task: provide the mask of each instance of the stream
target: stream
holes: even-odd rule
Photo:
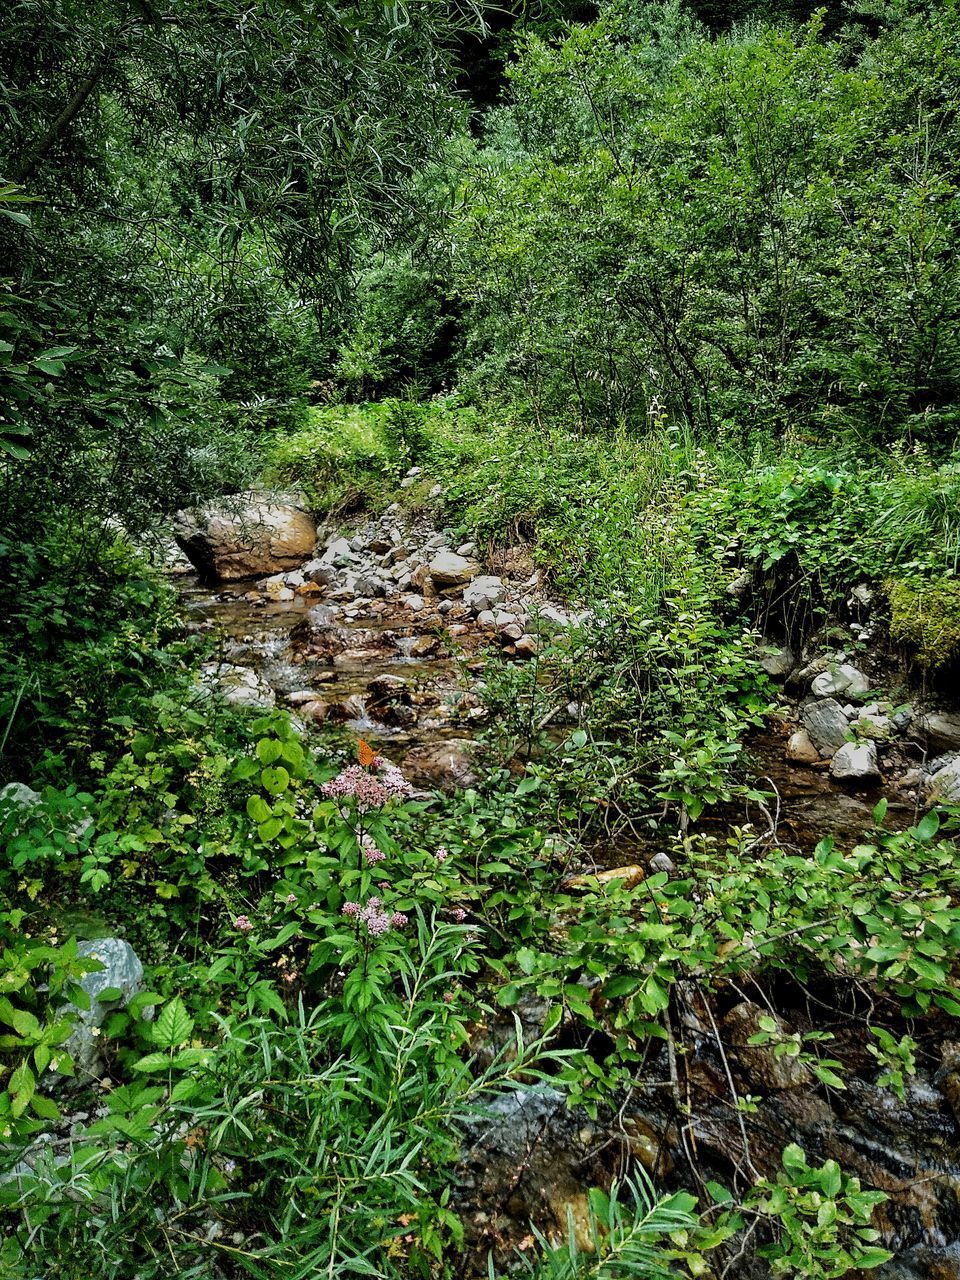
[[[949,1039],[948,1021],[912,1029],[920,1043],[917,1075],[907,1081],[905,1102],[875,1084],[876,1065],[865,1051],[863,992],[824,989],[805,992],[786,982],[775,995],[778,1012],[793,1027],[819,1026],[811,999],[828,1008],[836,1039],[829,1049],[849,1066],[847,1090],[825,1089],[746,1043],[761,1011],[746,992],[731,992],[716,1001],[719,1034],[691,985],[678,983],[683,1099],[667,1051],[656,1044],[619,1114],[594,1120],[566,1109],[561,1095],[541,1084],[501,1098],[496,1115],[470,1135],[457,1176],[457,1202],[468,1232],[463,1278],[484,1275],[487,1250],[504,1255],[528,1234],[530,1220],[562,1232],[570,1210],[582,1243],[587,1240],[585,1191],[638,1161],[661,1186],[694,1188],[697,1177],[727,1180],[745,1165],[773,1173],[788,1142],[800,1142],[813,1163],[829,1158],[891,1197],[878,1213],[886,1244],[898,1257],[873,1274],[884,1280],[960,1280],[960,1044]],[[508,579],[497,612],[465,608],[462,582],[432,594],[424,577],[395,591],[372,571],[390,568],[390,554],[369,550],[390,541],[390,530],[382,520],[329,554],[297,571],[209,586],[190,573],[180,577],[180,597],[189,628],[217,636],[218,656],[207,672],[212,682],[237,669],[250,673],[252,698],[287,706],[306,723],[341,724],[402,764],[411,781],[424,788],[467,785],[473,778],[467,747],[484,714],[474,687],[497,644],[516,661],[542,593],[536,573],[521,581]],[[825,767],[797,767],[784,760],[787,727],[776,723],[752,736],[745,746],[759,784],[774,792],[770,808],[783,842],[808,852],[825,833],[849,842],[863,839],[881,788],[848,790],[831,779]],[[663,839],[654,831],[649,845],[594,851],[586,866],[619,865],[650,857]],[[887,824],[904,827],[916,819],[917,806],[894,792]],[[729,1065],[740,1092],[757,1100],[745,1122],[729,1104]],[[728,1275],[754,1280],[770,1275],[764,1264],[747,1254]],[[700,827],[717,832],[743,820],[742,809],[710,814]],[[545,1011],[534,1000],[517,1011],[534,1035]]]

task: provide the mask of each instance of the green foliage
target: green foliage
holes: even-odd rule
[[[770,1262],[771,1276],[809,1277],[813,1280],[832,1280],[854,1270],[870,1270],[892,1259],[890,1251],[876,1245],[880,1233],[868,1225],[874,1208],[886,1198],[881,1191],[862,1191],[859,1180],[845,1175],[835,1161],[829,1159],[820,1167],[811,1166],[801,1149],[793,1143],[783,1151],[783,1169],[775,1181],[761,1180],[751,1193],[758,1210],[776,1222],[780,1235],[776,1242],[762,1247],[759,1253]]]

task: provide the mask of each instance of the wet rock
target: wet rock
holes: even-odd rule
[[[932,776],[927,778],[924,788],[927,800],[931,803],[960,804],[960,756],[937,770]]]
[[[832,666],[814,677],[810,690],[816,697],[831,697],[835,695],[845,695],[849,697],[861,696],[869,691],[869,682],[866,676],[853,665],[842,663],[836,666]]]
[[[841,706],[832,698],[805,703],[801,711],[801,718],[811,740],[823,758],[829,758],[847,739],[849,725]]]
[[[239,494],[215,504],[179,511],[175,517],[174,530],[177,542],[203,577],[208,580],[234,580],[296,568],[313,553],[316,537],[316,527],[311,517],[293,506],[254,500],[248,495]]]
[[[876,744],[871,741],[862,744],[845,743],[838,748],[833,757],[830,770],[831,776],[838,780],[854,783],[876,781],[880,776]]]
[[[209,663],[202,666],[200,678],[202,687],[220,697],[229,706],[269,709],[275,706],[277,696],[258,672],[250,668],[229,663]]]
[[[449,551],[440,551],[430,560],[428,568],[430,578],[438,587],[451,587],[467,584],[480,573],[480,566],[476,561]]]
[[[464,590],[463,601],[467,608],[477,613],[492,609],[502,601],[506,593],[506,589],[501,578],[489,575],[482,575],[473,579]]]
[[[322,699],[314,699],[300,705],[300,714],[306,721],[316,724],[323,724],[330,715],[330,704]]]
[[[113,1008],[125,1005],[144,988],[142,964],[129,943],[114,936],[97,940],[78,942],[77,956],[90,957],[100,962],[104,968],[84,975],[78,984],[91,1000],[89,1010],[70,1004],[65,1007],[76,1016],[77,1022],[65,1046],[73,1058],[77,1076],[82,1080],[103,1075],[103,1060],[96,1032]],[[119,990],[120,994],[115,1000],[100,1002],[99,995],[111,989]]]
[[[453,739],[446,741],[418,746],[407,753],[402,764],[403,772],[410,782],[419,787],[447,791],[471,787],[477,782],[477,775],[470,759],[471,744],[468,740]]]
[[[799,728],[791,734],[788,740],[785,753],[787,759],[793,762],[806,764],[815,763],[820,759],[820,755],[809,734],[805,728]]]
[[[783,1020],[750,1001],[743,1001],[735,1006],[723,1019],[721,1024],[727,1040],[736,1050],[735,1059],[748,1079],[766,1090],[778,1091],[801,1088],[811,1083],[812,1077],[809,1069],[787,1054],[777,1054],[773,1043],[766,1045],[749,1045],[750,1038],[762,1033],[760,1018],[773,1017],[781,1037],[786,1038],[791,1030]]]

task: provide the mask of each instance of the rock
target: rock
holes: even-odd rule
[[[456,586],[468,583],[480,573],[480,565],[474,560],[460,556],[450,551],[440,551],[430,560],[428,568],[430,577],[436,585],[443,587]]]
[[[419,787],[449,791],[470,787],[476,783],[477,777],[469,757],[472,744],[467,740],[452,739],[447,741],[419,746],[408,752],[403,761],[403,772],[410,782]]]
[[[302,571],[308,581],[317,585],[331,587],[337,583],[337,574],[335,568],[321,559],[314,559],[305,564]]]
[[[786,758],[792,762],[808,764],[817,762],[820,757],[817,749],[805,728],[800,728],[791,734],[786,747]]]
[[[18,810],[25,813],[32,809],[41,802],[41,795],[24,783],[12,782],[0,789],[0,814],[12,809]]]
[[[250,668],[229,663],[208,663],[201,666],[201,686],[220,697],[229,706],[234,706],[269,709],[275,706],[276,697],[274,692],[258,672]]]
[[[219,503],[177,512],[174,527],[176,540],[202,576],[209,580],[234,580],[296,568],[313,553],[316,537],[316,527],[310,516],[293,506],[253,500],[241,493]]]
[[[142,964],[128,942],[114,936],[102,939],[77,943],[77,955],[99,960],[104,968],[84,975],[78,984],[90,999],[90,1008],[85,1010],[69,1003],[65,1008],[76,1015],[77,1022],[65,1046],[73,1058],[78,1078],[98,1077],[102,1074],[103,1062],[95,1030],[99,1028],[111,1010],[119,1005],[125,1006],[137,994],[144,989]],[[98,998],[101,993],[116,988],[121,994],[116,1000],[101,1003]]]
[[[748,570],[744,570],[726,586],[726,593],[736,599],[741,600],[745,599],[749,593],[752,585],[753,578],[752,573]]]
[[[355,588],[358,595],[369,598],[383,597],[386,593],[386,587],[383,580],[373,575],[363,575],[356,580]]]
[[[477,616],[477,624],[482,627],[492,629],[495,625],[495,616],[492,610],[483,610]]]
[[[516,643],[520,641],[524,635],[523,627],[517,622],[512,622],[499,627],[501,639],[506,643]]]
[[[425,606],[425,602],[424,597],[418,594],[412,593],[404,596],[403,603],[406,608],[413,612],[417,613],[422,612]]]
[[[476,551],[476,546],[474,542],[470,541],[463,544],[457,548],[457,554],[466,557],[473,557]]]
[[[630,864],[622,866],[606,869],[593,873],[577,875],[568,879],[565,883],[570,888],[594,889],[598,887],[602,888],[619,882],[621,889],[631,889],[644,880],[645,874],[643,868],[635,864]]]
[[[938,770],[933,776],[928,778],[925,785],[926,798],[930,803],[960,804],[960,756]]]
[[[844,694],[850,697],[861,696],[869,691],[869,681],[861,671],[849,664],[844,663],[820,673],[812,680],[811,691],[816,697],[830,697],[834,695]]]
[[[463,602],[468,608],[477,613],[492,609],[501,602],[507,591],[500,577],[488,575],[482,575],[473,579],[465,589],[463,595]]]
[[[341,537],[333,540],[328,544],[321,558],[322,563],[328,565],[345,565],[356,562],[356,558],[347,539]]]
[[[664,872],[671,875],[676,869],[676,866],[667,854],[661,851],[656,854],[649,860],[649,868],[655,872]]]
[[[937,712],[929,712],[921,715],[917,726],[924,734],[930,750],[939,753],[960,750],[960,715]]]
[[[868,714],[868,709],[860,712],[855,723],[857,733],[860,737],[876,741],[886,741],[891,735],[892,725],[891,718],[878,712]]]
[[[848,722],[839,704],[832,697],[813,702],[809,702],[801,709],[801,718],[810,738],[823,758],[829,758],[847,740]]]
[[[760,1018],[772,1017],[777,1025],[779,1036],[785,1040],[790,1034],[790,1028],[783,1020],[750,1001],[743,1001],[735,1006],[722,1020],[723,1036],[736,1051],[730,1055],[738,1064],[751,1082],[755,1082],[767,1090],[779,1091],[801,1088],[811,1083],[812,1077],[808,1068],[787,1054],[775,1055],[775,1042],[765,1045],[749,1045],[750,1038],[762,1033]]]
[[[796,657],[793,651],[788,647],[784,647],[776,651],[765,653],[761,659],[760,664],[763,670],[774,679],[785,679],[793,669],[796,664]]]
[[[539,650],[539,642],[536,636],[525,634],[516,640],[514,647],[517,656],[522,658],[529,659],[535,657]]]
[[[878,780],[880,776],[876,744],[871,741],[860,744],[846,742],[838,748],[833,757],[830,772],[834,779],[851,782],[866,782]]]

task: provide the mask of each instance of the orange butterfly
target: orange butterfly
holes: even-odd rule
[[[368,768],[371,766],[376,758],[376,753],[365,740],[360,739],[358,745],[358,760],[361,766]]]

